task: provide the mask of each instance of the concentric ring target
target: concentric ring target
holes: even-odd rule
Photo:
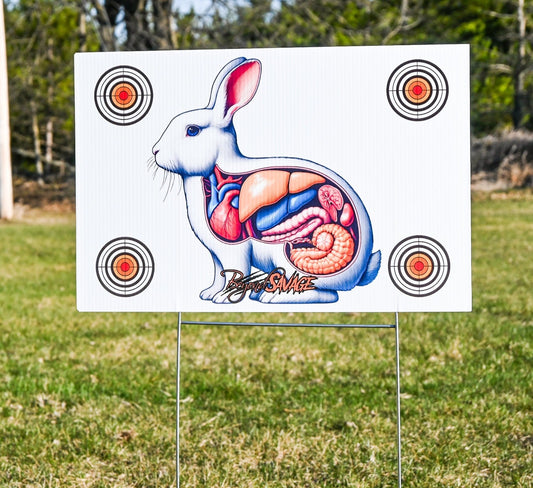
[[[393,283],[399,290],[408,295],[418,297],[424,297],[435,293],[443,287],[449,277],[450,269],[450,261],[448,253],[442,245],[434,239],[426,236],[418,235],[405,238],[395,246],[389,258],[388,268],[390,277]]]
[[[96,107],[104,119],[116,125],[130,125],[139,122],[150,110],[153,98],[153,92],[151,84],[146,75],[136,68],[129,66],[117,66],[105,72],[97,82],[94,95]]]
[[[448,97],[448,82],[442,70],[436,65],[428,61],[418,59],[408,61],[398,66],[390,75],[387,85],[387,96],[389,104],[396,113],[407,120],[418,121],[426,120],[435,116],[444,108]]]
[[[137,295],[148,287],[154,275],[154,260],[152,254],[145,244],[138,240],[130,237],[120,237],[112,240],[103,246],[98,255],[96,262],[96,274],[101,285],[110,293],[117,296],[126,297]]]

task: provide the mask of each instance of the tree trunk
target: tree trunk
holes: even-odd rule
[[[9,114],[8,84],[4,16],[4,5],[2,1],[0,8],[0,218],[5,219],[11,219],[13,216],[13,196],[10,139]]]
[[[172,27],[171,29],[172,3],[170,0],[152,0],[154,19],[154,33],[157,39],[159,49],[172,49]]]
[[[525,115],[527,111],[528,98],[525,86],[526,56],[526,19],[524,9],[524,0],[518,0],[517,12],[519,41],[518,48],[518,54],[514,76],[514,87],[515,91],[514,95],[513,120],[513,124],[515,128],[520,128],[523,124],[525,119]]]
[[[45,158],[46,170],[49,174],[50,168],[52,164],[53,158],[53,130],[54,123],[53,125],[53,120],[50,116],[47,121],[46,127],[46,131],[45,144],[46,145],[45,152]],[[65,173],[62,170],[61,173]]]
[[[96,17],[98,24],[98,32],[100,40],[101,51],[112,51],[116,50],[116,45],[114,35],[114,27],[104,6],[97,0],[92,0],[90,3],[91,7],[95,9],[96,13]]]
[[[35,161],[36,167],[37,180],[39,185],[44,185],[44,178],[43,180],[44,173],[43,168],[42,155],[40,143],[40,132],[38,122],[37,107],[35,101],[31,99],[30,104],[32,119],[32,130],[34,142]]]
[[[124,8],[124,21],[127,33],[126,50],[152,50],[157,49],[157,39],[154,38],[153,31],[153,26],[155,19],[152,12],[149,8],[148,2],[144,0],[135,1],[134,9],[130,9]]]
[[[86,14],[85,9],[82,4],[82,7],[80,8],[79,29],[79,51],[84,53],[87,49],[87,37]]]
[[[54,125],[53,120],[53,116],[49,115],[46,123],[45,146],[45,169],[48,174],[50,171],[51,162],[53,159],[53,129]],[[49,109],[49,113],[51,113],[51,108],[53,104],[54,90],[54,81],[53,72],[49,69],[47,76],[48,85],[47,96],[47,101]],[[51,67],[53,60],[53,39],[49,37],[48,42],[47,57]]]
[[[409,25],[409,0],[401,0],[400,10],[399,14],[399,18],[397,26],[384,38],[383,43],[385,45],[394,37],[399,33],[409,29],[417,24],[419,22],[415,22]]]

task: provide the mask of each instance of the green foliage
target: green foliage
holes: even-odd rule
[[[7,1],[6,18],[10,90],[12,142],[15,171],[34,170],[36,135],[34,121],[36,117],[39,132],[37,144],[44,154],[46,124],[52,121],[54,130],[53,159],[73,163],[74,138],[73,89],[73,53],[80,49],[91,51],[101,49],[149,49],[159,47],[182,49],[305,46],[460,43],[471,44],[471,77],[472,87],[471,116],[473,133],[477,136],[514,127],[533,130],[533,2],[524,1],[525,32],[520,37],[518,0],[415,0],[390,2],[385,0],[284,0],[277,2],[270,0],[214,0],[207,11],[200,13],[192,8],[187,12],[181,11],[179,2],[147,0],[141,1],[133,17],[119,14],[119,25],[110,25],[106,19],[105,0],[82,2],[43,0]]]
[[[533,67],[531,46],[533,18],[533,4],[526,2],[525,57],[519,55],[519,35],[517,2],[506,0],[475,0],[467,2],[459,0],[437,2],[420,0],[407,2],[408,9],[402,14],[399,1],[394,3],[378,0],[353,2],[345,0],[295,0],[285,1],[275,8],[268,2],[256,0],[252,2],[238,3],[235,9],[226,10],[223,16],[217,9],[211,20],[200,29],[198,38],[206,42],[203,34],[208,33],[207,45],[213,47],[310,46],[399,44],[468,43],[472,46],[472,123],[474,134],[480,135],[514,126],[533,128],[531,114],[533,110]],[[525,78],[525,93],[517,99],[517,81],[520,75]],[[518,107],[522,115],[515,121]]]
[[[12,145],[14,152],[14,167],[17,172],[33,159],[20,154],[20,150],[30,152],[34,150],[32,119],[35,110],[41,137],[41,151],[44,155],[45,126],[48,120],[52,120],[54,124],[54,158],[74,164],[74,88],[73,55],[79,49],[81,40],[78,29],[80,13],[74,4],[62,4],[49,0],[30,1],[24,0],[12,4],[6,11],[6,29],[8,60]],[[88,49],[97,49],[94,33],[86,38]]]
[[[528,71],[526,66],[532,67],[531,52],[531,27],[533,20],[533,10],[525,12],[529,29],[526,33],[527,52],[523,67],[518,64],[518,31],[517,2],[504,0],[477,0],[469,2],[455,0],[441,3],[431,2],[432,6],[425,10],[422,42],[436,42],[469,43],[471,47],[472,87],[472,122],[473,130],[476,135],[485,134],[498,129],[511,128],[513,124],[513,113],[515,102],[515,84],[520,72]],[[524,111],[531,112],[533,106],[527,104]],[[522,120],[520,125],[526,126],[528,121]]]

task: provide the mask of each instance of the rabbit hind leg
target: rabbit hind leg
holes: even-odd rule
[[[225,284],[225,279],[221,276],[222,266],[221,262],[214,253],[211,253],[213,261],[214,267],[214,275],[213,282],[210,287],[207,288],[200,292],[200,298],[204,300],[212,300],[214,296],[224,288]]]

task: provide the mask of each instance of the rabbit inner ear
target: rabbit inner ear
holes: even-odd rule
[[[227,63],[218,74],[213,84],[209,101],[206,107],[211,109],[215,106],[217,94],[221,85],[230,72],[237,66],[241,64],[247,60],[243,57],[239,57]]]
[[[224,114],[224,118],[233,116],[236,111],[250,102],[257,90],[259,83],[261,72],[261,67],[259,61],[255,60],[251,60],[237,67],[230,74],[226,86],[226,100]]]

